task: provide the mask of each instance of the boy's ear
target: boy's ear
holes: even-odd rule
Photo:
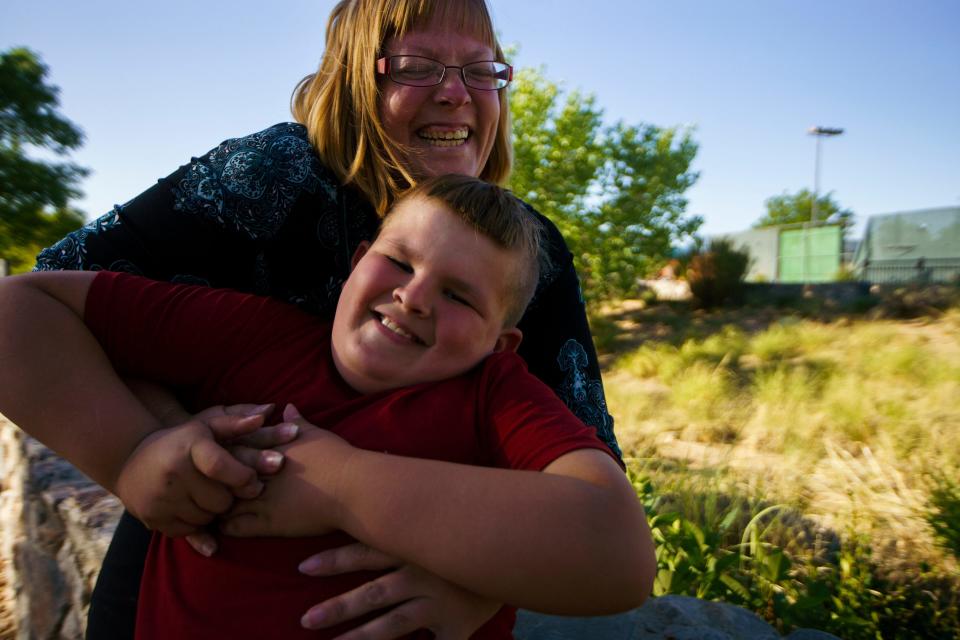
[[[516,351],[522,340],[522,333],[516,326],[503,331],[498,338],[493,350],[494,352],[509,351]]]
[[[351,271],[355,268],[357,264],[360,260],[366,253],[371,245],[370,241],[362,241],[358,246],[353,255],[351,261]]]

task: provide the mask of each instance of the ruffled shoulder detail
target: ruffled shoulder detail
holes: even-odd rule
[[[121,224],[121,217],[122,207],[116,205],[111,211],[72,232],[53,245],[41,251],[37,258],[33,271],[70,270],[88,270],[93,271],[106,269],[114,271],[122,271],[130,273],[137,273],[136,268],[131,265],[102,265],[95,262],[91,262],[87,254],[87,237],[111,230]]]
[[[308,139],[305,127],[295,123],[282,123],[248,136],[227,140],[204,156],[191,162],[182,178],[173,188],[175,210],[204,217],[220,226],[243,234],[255,240],[269,238],[279,230],[302,193],[321,194],[336,202],[338,190],[335,178],[322,163]]]

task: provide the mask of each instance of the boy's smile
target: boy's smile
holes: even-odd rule
[[[504,326],[508,286],[521,266],[519,257],[468,226],[440,200],[418,196],[401,200],[387,218],[374,244],[363,243],[354,256],[354,269],[343,288],[333,324],[332,343],[334,360],[341,375],[355,390],[366,393],[448,378],[469,370],[494,351],[515,349],[520,340],[519,329]]]

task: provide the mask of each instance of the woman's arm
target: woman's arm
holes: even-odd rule
[[[268,484],[263,500],[240,504],[224,526],[226,534],[307,535],[340,528],[368,545],[413,563],[485,597],[544,612],[577,615],[613,613],[637,606],[650,592],[655,564],[649,530],[641,507],[630,484],[612,458],[596,450],[579,450],[559,457],[542,472],[495,469],[389,455],[354,448],[336,436],[303,423],[301,440],[287,450],[286,471]],[[304,529],[291,532],[290,522]]]
[[[123,465],[140,442],[161,425],[128,393],[117,392],[121,385],[98,343],[87,329],[82,320],[86,295],[95,274],[86,272],[38,274],[7,278],[0,283],[0,407],[9,418],[56,451],[69,453],[68,458],[82,471],[109,490],[114,490]],[[106,416],[123,428],[112,429],[103,421]]]
[[[552,222],[537,214],[545,226],[546,245],[553,264],[553,270],[542,279],[536,294],[519,325],[524,337],[518,352],[528,365],[530,372],[550,387],[582,422],[595,428],[600,439],[617,455],[621,454],[614,432],[614,422],[607,409],[598,361],[572,256],[560,232]]]

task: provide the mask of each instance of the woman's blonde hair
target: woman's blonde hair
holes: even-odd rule
[[[470,34],[491,47],[497,60],[505,61],[502,49],[497,41],[485,0],[341,0],[332,11],[326,31],[326,47],[318,71],[304,78],[294,90],[291,108],[295,119],[307,128],[309,138],[323,161],[343,183],[356,185],[382,217],[396,197],[417,181],[403,161],[407,151],[387,135],[379,116],[379,93],[375,71],[376,60],[382,55],[384,43],[391,37],[402,37],[406,31],[436,20],[461,32]],[[500,116],[491,153],[479,177],[492,183],[503,183],[509,175],[512,159],[509,114],[506,91],[499,90]]]

